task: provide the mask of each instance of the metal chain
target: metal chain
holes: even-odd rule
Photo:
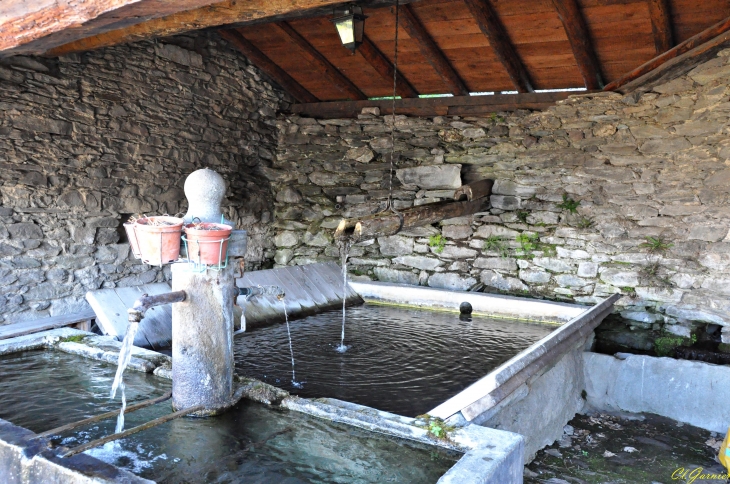
[[[395,27],[394,50],[393,75],[393,92],[392,101],[391,124],[391,151],[389,177],[389,188],[388,203],[386,209],[389,209],[400,217],[400,224],[402,228],[404,218],[402,214],[395,209],[392,198],[393,188],[393,178],[395,151],[396,107],[397,85],[398,63],[399,6],[399,0],[396,0],[395,9]]]

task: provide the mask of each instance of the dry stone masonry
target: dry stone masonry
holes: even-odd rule
[[[288,97],[262,79],[256,69],[214,34],[205,33],[119,46],[53,60],[17,57],[4,60],[0,68],[0,324],[79,310],[85,306],[84,292],[102,287],[128,286],[163,280],[170,274],[132,259],[128,243],[120,239],[120,224],[131,214],[174,214],[186,210],[182,182],[189,173],[204,166],[216,170],[227,179],[229,199],[224,202],[225,216],[249,231],[248,260],[252,268],[262,265],[271,244],[267,226],[272,217],[273,201],[267,179],[261,174],[276,152],[276,110],[287,106]]]
[[[576,95],[543,112],[518,111],[477,118],[395,116],[396,169],[392,181],[395,208],[402,208],[449,199],[458,185],[486,178],[496,179],[489,211],[357,244],[350,250],[349,269],[352,277],[464,290],[487,290],[590,304],[618,291],[624,295],[620,302],[622,321],[604,324],[604,339],[636,349],[650,351],[656,336],[708,338],[730,343],[730,209],[728,187],[730,183],[730,49],[685,75],[643,94],[598,93]],[[331,237],[340,219],[368,215],[383,209],[388,197],[392,118],[371,107],[355,119],[314,119],[289,116],[279,117],[279,147],[273,169],[267,171],[275,193],[276,265],[302,264],[340,257]]]

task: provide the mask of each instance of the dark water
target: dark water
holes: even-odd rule
[[[557,326],[476,317],[469,321],[461,321],[458,314],[372,305],[348,308],[345,342],[351,348],[343,355],[334,350],[340,345],[341,311],[336,310],[291,322],[297,381],[304,383],[302,389],[291,386],[291,365],[286,328],[284,324],[252,331],[239,336],[234,343],[237,373],[260,379],[305,397],[332,397],[407,416],[414,416],[425,413],[487,374],[496,367],[554,330]]]
[[[87,452],[104,461],[161,483],[382,483],[434,483],[460,456],[442,450],[334,424],[295,412],[274,409],[250,402],[244,402],[222,416],[205,419],[182,418]],[[110,410],[119,409],[119,400],[109,403],[108,397],[115,370],[115,366],[52,351],[0,356],[0,418],[39,432]],[[132,403],[163,394],[170,389],[170,382],[128,370],[125,374],[127,398]],[[72,447],[113,432],[115,423],[113,419],[59,437],[55,443]],[[169,401],[126,415],[127,429],[171,412]]]

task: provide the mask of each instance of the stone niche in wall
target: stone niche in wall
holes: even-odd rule
[[[266,251],[273,252],[268,231],[273,212],[273,199],[268,181],[263,174],[276,150],[276,110],[290,102],[288,96],[262,79],[258,71],[239,53],[214,33],[198,33],[149,42],[140,42],[52,59],[18,57],[6,59],[0,65],[0,272],[0,324],[77,311],[86,307],[84,293],[97,288],[137,285],[167,279],[167,271],[134,261],[120,226],[132,214],[173,214],[186,210],[182,188],[186,175],[205,166],[222,174],[229,184],[224,208],[227,217],[249,232],[248,264],[253,270],[266,262]]]
[[[396,116],[395,149],[398,155],[392,183],[396,208],[449,199],[453,193],[451,173],[458,168],[461,184],[487,178],[496,179],[489,211],[353,245],[348,264],[351,277],[465,290],[482,290],[592,304],[614,293],[621,293],[619,326],[604,335],[620,347],[653,352],[655,339],[665,337],[684,343],[698,340],[730,344],[730,236],[729,186],[730,182],[730,49],[682,76],[637,96],[614,93],[577,94],[542,112],[518,111],[477,118]],[[267,172],[275,193],[275,263],[281,266],[340,258],[331,238],[340,219],[370,214],[383,208],[388,196],[391,117],[369,112],[354,119],[318,120],[287,115],[278,119],[279,147],[273,168]]]

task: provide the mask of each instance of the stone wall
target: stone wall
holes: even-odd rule
[[[486,178],[496,179],[489,211],[354,245],[351,250],[348,269],[353,277],[450,288],[494,291],[591,304],[617,291],[625,295],[619,303],[623,320],[603,327],[627,346],[651,351],[653,339],[665,333],[719,342],[721,326],[730,327],[730,246],[728,232],[730,225],[730,145],[728,123],[730,115],[730,51],[725,51],[682,77],[641,95],[607,93],[575,95],[542,112],[497,113],[488,117],[396,117],[397,169],[393,178],[393,195],[396,209],[448,199],[459,184]],[[367,109],[357,119],[319,120],[291,116],[279,118],[279,148],[273,170],[268,171],[276,195],[276,264],[300,264],[339,257],[331,237],[341,217],[355,217],[383,210],[388,195],[391,118]]]
[[[11,58],[0,64],[0,271],[0,324],[82,309],[84,292],[102,287],[128,286],[163,280],[169,274],[132,259],[128,244],[120,241],[119,225],[131,214],[174,214],[187,209],[182,188],[186,175],[205,166],[220,172],[230,184],[224,214],[250,233],[248,259],[252,268],[262,264],[269,239],[267,232],[273,209],[270,189],[261,169],[273,158],[276,147],[275,112],[288,101],[282,92],[264,81],[243,56],[214,34],[199,34],[119,46],[57,59]]]

